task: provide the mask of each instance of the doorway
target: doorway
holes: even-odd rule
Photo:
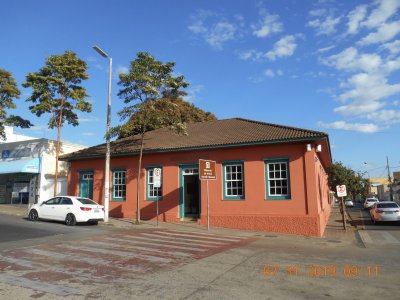
[[[80,173],[79,193],[79,196],[82,197],[93,199],[93,172],[91,171],[83,171],[81,172]]]
[[[187,167],[181,168],[181,175],[180,212],[180,218],[199,218],[201,209],[200,200],[200,185],[198,171],[198,167],[197,165],[194,167]]]

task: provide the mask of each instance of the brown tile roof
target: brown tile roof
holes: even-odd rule
[[[192,148],[211,148],[224,147],[232,145],[239,146],[239,145],[272,143],[285,142],[299,140],[310,140],[328,137],[328,133],[261,122],[238,118],[218,120],[189,124],[187,126],[187,131],[188,135],[179,135],[170,130],[165,128],[156,130],[146,133],[144,144],[144,152],[154,152],[161,151],[170,152],[180,150],[188,150]],[[139,135],[121,139],[111,142],[111,156],[135,154],[140,150],[140,144]],[[61,160],[73,160],[94,157],[100,157],[105,155],[106,148],[106,143],[61,156]]]

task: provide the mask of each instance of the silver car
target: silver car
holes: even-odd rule
[[[393,202],[378,202],[380,203],[376,203],[370,211],[371,220],[375,223],[379,221],[400,221],[400,207],[397,203]]]
[[[375,205],[378,202],[380,201],[376,198],[367,198],[364,203],[364,208],[367,209],[372,208],[374,204]]]

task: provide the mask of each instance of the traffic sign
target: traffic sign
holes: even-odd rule
[[[336,186],[337,192],[338,197],[343,197],[347,196],[346,185],[338,185]]]
[[[199,159],[199,166],[200,172],[199,176],[200,180],[215,180],[216,178],[216,163],[215,161]]]
[[[157,188],[161,187],[161,168],[154,168],[153,175],[153,183],[154,187],[158,187]]]

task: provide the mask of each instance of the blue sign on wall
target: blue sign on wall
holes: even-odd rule
[[[5,158],[9,158],[10,156],[10,150],[2,150],[2,158],[4,159]]]

